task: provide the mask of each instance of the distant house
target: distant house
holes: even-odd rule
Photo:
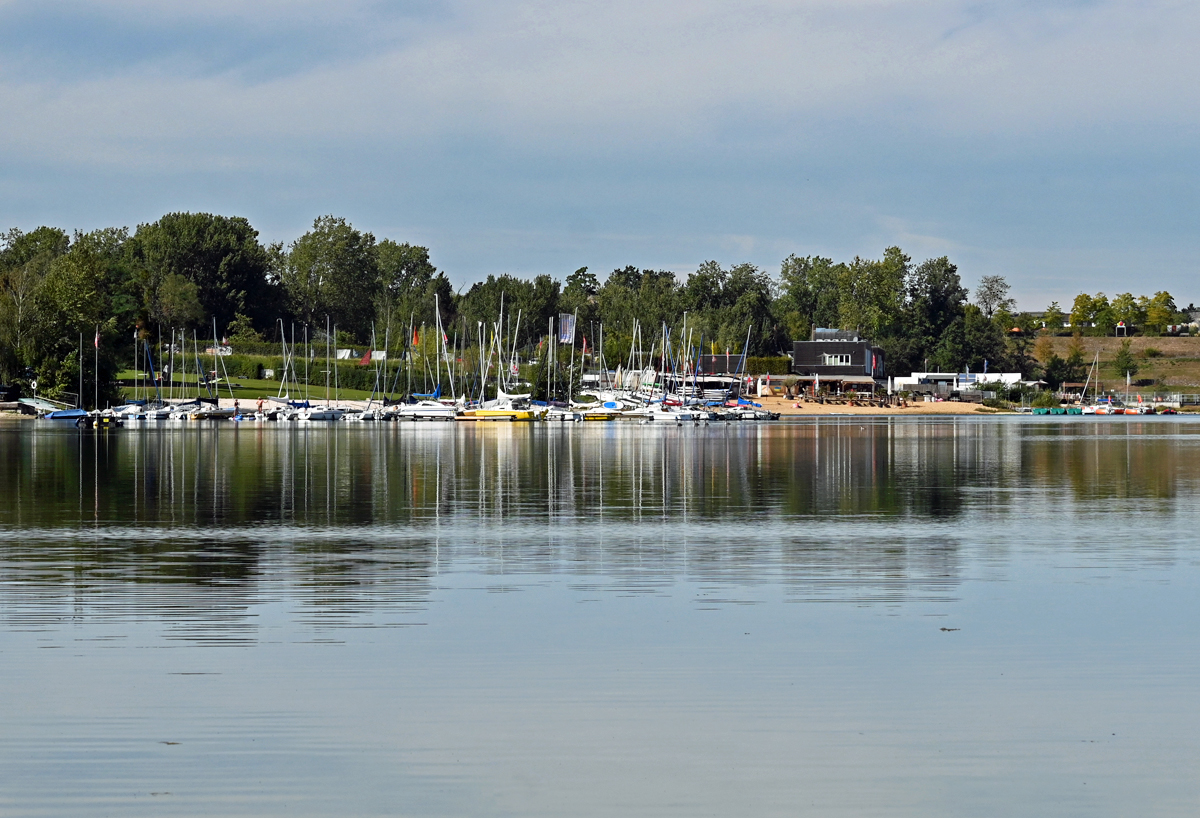
[[[873,391],[876,385],[882,385],[886,380],[885,358],[882,350],[861,337],[857,331],[818,328],[813,331],[812,340],[794,342],[791,371],[803,380],[817,380],[830,387],[840,385],[842,390]]]

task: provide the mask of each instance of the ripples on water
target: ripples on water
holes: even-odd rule
[[[696,814],[944,814],[985,813],[1124,814],[1123,806],[1155,804],[1157,815],[1200,809],[1195,770],[1195,537],[1200,424],[1186,420],[848,419],[667,429],[635,425],[194,425],[93,435],[26,424],[0,426],[0,657],[7,669],[0,687],[0,814]]]

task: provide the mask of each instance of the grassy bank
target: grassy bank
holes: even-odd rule
[[[1153,381],[1153,387],[1161,391],[1200,391],[1200,337],[1139,337],[1128,339],[1139,368],[1135,380]],[[1124,385],[1124,377],[1114,372],[1110,365],[1125,339],[1109,337],[1082,337],[1081,341],[1089,367],[1098,350],[1100,354],[1100,380],[1103,388],[1121,389]],[[1072,343],[1071,337],[1053,337],[1051,341],[1056,354],[1065,358]]]

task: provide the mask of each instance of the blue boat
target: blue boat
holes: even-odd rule
[[[66,409],[53,411],[42,415],[41,419],[45,420],[77,422],[79,419],[87,417],[89,413],[84,410],[75,408],[77,409]]]

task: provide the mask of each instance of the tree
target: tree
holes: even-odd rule
[[[1145,322],[1146,316],[1145,309],[1131,293],[1122,293],[1114,297],[1111,303],[1113,317],[1119,322],[1124,322],[1127,328],[1132,328],[1136,326],[1142,326]]]
[[[38,319],[37,294],[54,260],[66,253],[69,247],[69,238],[65,232],[56,228],[41,227],[27,234],[15,228],[4,234],[0,251],[0,380],[10,380],[24,375],[25,369],[35,362],[32,353],[32,334]]]
[[[131,277],[125,250],[128,234],[124,228],[109,228],[85,234],[76,233],[70,249],[53,262],[37,294],[38,325],[33,333],[39,380],[46,391],[75,391],[78,372],[79,336],[91,340],[97,331],[100,336],[99,356],[100,372],[91,367],[84,368],[84,404],[90,404],[92,395],[98,392],[102,403],[115,397],[112,381],[126,328],[132,328],[136,313],[136,303],[127,292]]]
[[[1074,331],[1081,331],[1089,327],[1094,319],[1096,308],[1094,300],[1091,296],[1085,293],[1081,293],[1075,297],[1070,315],[1070,322]]]
[[[1125,376],[1132,377],[1136,375],[1139,369],[1137,362],[1131,351],[1131,341],[1126,338],[1122,343],[1116,354],[1110,364],[1112,371],[1119,376]]]
[[[435,304],[440,309],[443,326],[447,327],[453,322],[455,305],[452,286],[430,261],[428,248],[384,239],[374,246],[374,254],[379,273],[379,286],[375,314],[378,334],[400,339],[407,334],[409,325],[433,324]]]
[[[313,228],[290,246],[281,278],[290,303],[297,316],[311,325],[322,325],[326,316],[341,329],[360,339],[368,337],[380,286],[378,261],[375,254],[375,237],[370,233],[362,233],[354,228],[343,218],[328,215],[314,219]]]
[[[1030,348],[1038,328],[1038,324],[1029,313],[1021,313],[1012,319],[1013,328],[1019,332],[1006,332],[1005,337],[1008,363],[1012,370],[1020,372],[1025,377],[1031,377],[1036,371],[1037,362],[1031,354]]]
[[[1060,332],[1067,320],[1067,316],[1062,311],[1060,306],[1057,301],[1053,301],[1044,313],[1043,319],[1047,332],[1053,334]]]
[[[281,305],[269,278],[270,260],[267,250],[258,242],[258,233],[245,218],[220,216],[206,213],[170,213],[153,223],[139,226],[130,245],[131,254],[141,270],[142,296],[148,317],[162,327],[173,307],[164,307],[160,290],[168,280],[168,296],[177,300],[181,292],[178,277],[195,286],[195,295],[203,313],[194,323],[201,323],[206,318],[215,319],[220,327],[226,327],[238,313],[249,316],[261,327],[273,324]]]
[[[855,258],[846,268],[842,277],[841,296],[839,303],[840,326],[847,329],[859,329],[870,339],[881,339],[898,333],[905,305],[906,286],[912,260],[897,247],[890,247],[885,251],[883,260],[874,261]]]
[[[1064,362],[1063,379],[1068,382],[1079,382],[1084,379],[1087,367],[1081,334],[1076,332],[1073,336],[1067,351],[1067,356]]]
[[[227,330],[229,339],[234,342],[246,342],[253,343],[263,341],[262,334],[255,330],[252,321],[246,316],[238,314],[229,325]]]
[[[1161,333],[1172,320],[1178,311],[1173,298],[1169,292],[1159,290],[1151,299],[1143,299],[1145,320],[1146,326],[1156,332]]]
[[[750,354],[760,355],[777,348],[776,327],[771,311],[773,295],[771,278],[754,265],[743,263],[726,269],[714,261],[707,261],[688,277],[680,292],[681,308],[689,313],[688,324],[694,345],[711,343],[722,349],[742,349],[750,329]]]
[[[585,297],[593,296],[598,292],[600,285],[595,275],[589,272],[589,268],[585,266],[578,269],[567,278],[564,289],[564,293],[577,293]]]
[[[538,276],[532,281],[505,274],[498,277],[490,275],[485,281],[474,284],[458,301],[458,311],[464,316],[468,334],[473,338],[480,323],[486,334],[492,331],[493,323],[499,319],[503,304],[504,333],[509,339],[514,332],[518,347],[529,345],[542,337],[548,325],[548,319],[558,311],[559,283],[547,275]]]
[[[596,295],[598,321],[604,324],[606,354],[616,358],[627,352],[635,320],[639,322],[646,338],[657,337],[659,330],[664,323],[677,331],[681,328],[686,299],[674,273],[669,271],[640,270],[634,267],[627,267],[612,272]],[[623,338],[624,347],[607,348],[610,342],[616,343]],[[587,336],[593,332],[589,325],[583,325],[580,330]],[[689,315],[689,325],[695,319]]]
[[[783,261],[780,276],[780,296],[775,309],[788,336],[795,340],[808,339],[813,327],[835,327],[839,325],[840,284],[846,274],[845,264],[836,264],[830,259],[817,256],[799,257],[792,255]]]
[[[428,248],[384,239],[374,246],[374,253],[380,279],[381,295],[393,300],[403,299],[414,292],[422,291],[438,271],[430,261]]]
[[[194,282],[181,275],[172,273],[165,276],[159,284],[151,317],[157,325],[179,328],[200,328],[206,316],[199,297],[199,288]]]
[[[1003,370],[1005,363],[1005,341],[1002,333],[995,323],[984,316],[980,308],[968,303],[960,317],[956,318],[941,336],[933,356],[940,366],[948,370],[976,372]]]
[[[996,275],[982,276],[975,292],[975,299],[984,316],[990,319],[998,309],[1011,311],[1015,305],[1015,300],[1009,296],[1010,286],[1003,276]]]
[[[567,277],[559,303],[560,310],[565,313],[577,314],[577,327],[586,327],[596,320],[597,312],[596,296],[600,289],[600,285],[595,275],[589,272],[587,267],[582,267]]]
[[[961,282],[957,269],[946,257],[928,260],[916,267],[908,281],[907,333],[919,338],[925,346],[932,346],[953,322],[962,316],[967,293]]]

